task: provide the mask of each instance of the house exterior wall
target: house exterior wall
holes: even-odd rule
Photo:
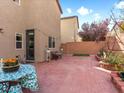
[[[34,28],[35,30],[35,56],[37,60],[37,61],[42,60],[44,60],[45,56],[45,50],[47,49],[48,45],[48,37],[51,36],[56,38],[56,46],[55,50],[58,50],[60,46],[60,12],[56,2],[56,0],[25,0],[25,13],[29,14],[27,15],[25,21],[26,19],[26,26],[27,28],[25,29],[30,29]],[[54,50],[53,48],[52,50]]]
[[[120,40],[118,40],[118,44],[120,47],[120,53],[121,51],[124,55],[124,33],[122,33],[124,32],[120,33],[119,37],[120,35],[119,39],[120,37]]]
[[[20,6],[16,4],[11,0],[0,0],[0,28],[3,28],[4,33],[2,34],[0,34],[0,56],[7,57],[14,57],[17,55],[21,55],[22,58],[24,58],[26,54],[26,41],[25,37],[26,30],[30,29],[34,29],[35,31],[35,60],[38,61],[43,61],[45,57],[45,50],[47,49],[48,45],[48,37],[51,36],[55,37],[56,39],[56,48],[51,50],[58,50],[60,46],[60,17],[61,13],[58,7],[56,0],[21,0],[21,4]],[[20,32],[23,33],[23,49],[21,50],[16,50],[15,47],[15,34],[16,32]]]
[[[78,25],[77,17],[71,17],[69,18],[62,18],[61,21],[61,43],[63,44],[69,42],[75,42],[80,40],[77,38],[79,38],[78,33],[78,28],[79,30]]]
[[[122,32],[121,31],[121,30],[118,25],[115,24],[114,31],[113,29],[110,33],[109,31],[107,35],[107,40],[110,50],[114,51],[115,52],[124,53],[124,44],[123,46],[124,42],[124,33]]]
[[[123,43],[124,45],[123,39],[124,41],[124,33],[119,33],[118,36],[111,36],[107,37],[106,42],[107,40],[108,44],[107,50],[109,47],[109,51],[110,50],[115,52],[124,53],[124,47]]]
[[[0,28],[2,28],[4,33],[0,33],[0,56],[3,57],[16,57],[14,56],[19,55],[23,56],[24,55],[25,47],[21,50],[16,50],[15,45],[15,34],[16,32],[20,32],[24,34],[25,28],[25,21],[22,19],[24,19],[23,12],[24,8],[23,10],[23,6],[21,6],[17,5],[14,1],[13,3],[13,0],[0,0]],[[22,39],[25,39],[25,36],[23,35],[24,38]],[[24,41],[23,44],[25,46],[24,44],[26,43]]]

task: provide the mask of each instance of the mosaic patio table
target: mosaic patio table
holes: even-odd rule
[[[0,71],[0,81],[9,81],[18,80],[21,82],[21,86],[20,89],[22,87],[30,89],[32,91],[37,91],[38,89],[38,83],[36,74],[35,67],[31,65],[27,64],[29,65],[25,64],[27,65],[23,64],[25,65],[21,65],[18,71],[13,72],[9,73],[6,73],[2,71]],[[17,88],[19,88],[19,85],[16,86],[10,89],[9,93],[22,93],[23,92],[18,90],[21,90]],[[14,92],[13,91],[14,89]]]

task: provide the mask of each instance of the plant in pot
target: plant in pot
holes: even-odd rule
[[[102,49],[97,53],[96,58],[99,62],[100,61],[104,60],[106,56],[106,53],[104,49]]]
[[[4,59],[3,62],[3,71],[6,72],[10,72],[18,70],[20,65],[19,64],[18,60],[13,58],[8,58],[10,59]]]
[[[121,65],[122,65],[124,61],[124,57],[123,59],[119,54],[112,53],[108,53],[106,60],[107,64],[108,62],[112,71],[113,70],[119,71],[123,68],[122,67]]]

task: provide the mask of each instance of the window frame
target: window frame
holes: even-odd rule
[[[55,37],[49,36],[48,39],[48,47],[49,49],[53,49],[56,48],[56,41]],[[51,41],[50,39],[51,37]]]
[[[15,49],[18,50],[22,50],[23,48],[23,33],[17,32],[15,34]],[[19,35],[20,33],[22,40],[21,41],[17,41],[17,37],[16,39],[18,33]],[[17,42],[21,42],[21,48],[17,48]]]

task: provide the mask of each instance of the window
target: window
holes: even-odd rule
[[[20,0],[12,0],[19,5],[20,5]]]
[[[23,42],[22,37],[22,33],[16,33],[16,49],[22,49],[22,44]]]
[[[48,45],[49,43],[49,48],[55,48],[55,38],[50,36],[49,38]]]
[[[49,48],[52,48],[52,37],[49,37]]]
[[[53,38],[52,45],[53,43],[53,48],[55,48],[55,38]]]

